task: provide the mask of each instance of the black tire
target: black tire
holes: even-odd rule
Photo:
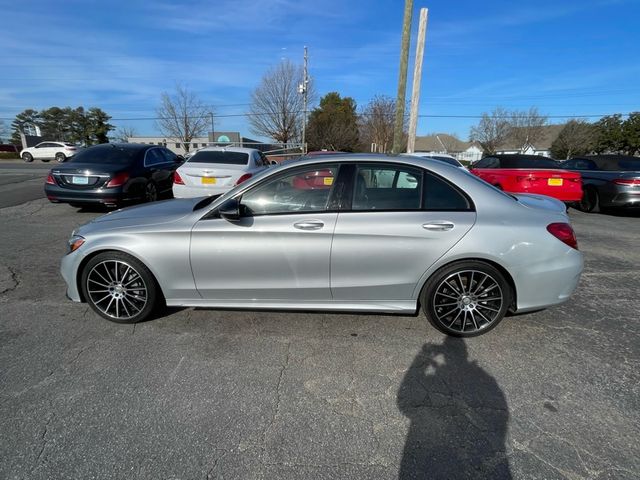
[[[25,162],[29,163],[33,161],[33,157],[30,153],[26,152],[22,154],[22,158]]]
[[[486,333],[497,326],[506,314],[511,304],[513,296],[510,286],[501,272],[491,265],[481,261],[470,260],[457,262],[444,267],[433,274],[423,288],[420,299],[424,311],[431,324],[440,331],[450,336],[463,337],[472,337]]]
[[[141,262],[132,256],[119,252],[103,252],[90,259],[81,272],[81,288],[85,299],[89,305],[98,315],[112,322],[130,324],[142,321],[149,317],[160,302],[162,296],[159,286],[149,269]]]
[[[153,202],[158,200],[158,189],[155,183],[150,181],[145,184],[143,195],[143,202]]]
[[[64,153],[60,152],[59,152],[55,154],[55,159],[58,163],[62,163],[65,162],[67,158],[66,157]]]
[[[591,186],[584,187],[583,196],[578,205],[578,208],[582,211],[588,213],[600,210],[599,209],[599,195],[597,189]]]

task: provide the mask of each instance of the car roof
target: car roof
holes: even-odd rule
[[[604,154],[600,155],[585,155],[575,156],[571,159],[580,159],[601,160],[640,160],[640,157],[628,155],[618,154]]]

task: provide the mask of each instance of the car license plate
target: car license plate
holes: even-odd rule
[[[563,184],[563,179],[561,178],[549,178],[548,181],[548,185],[551,186],[562,186]]]
[[[216,178],[214,177],[202,177],[201,182],[202,180],[202,184],[215,184],[216,182]]]
[[[328,186],[333,184],[333,177],[324,177],[324,185],[326,185]]]
[[[73,176],[72,178],[72,182],[73,184],[82,185],[88,185],[89,183],[89,179],[88,177],[80,176]]]

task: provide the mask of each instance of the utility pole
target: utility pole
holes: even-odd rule
[[[408,62],[412,14],[413,4],[413,0],[405,0],[402,40],[401,45],[400,66],[397,95],[395,117],[394,136],[392,152],[396,154],[401,152],[402,148],[403,129],[404,121],[404,110],[406,98],[407,67]]]
[[[409,123],[407,153],[413,153],[415,149],[415,144],[417,125],[420,94],[424,48],[426,33],[428,14],[428,8],[421,8],[420,12],[419,27],[416,51],[415,65],[414,70]]]
[[[303,83],[299,87],[299,91],[303,96],[303,111],[302,134],[302,153],[306,155],[306,128],[307,118],[308,86],[309,79],[308,78],[308,61],[307,48],[308,47],[304,46],[304,66]]]

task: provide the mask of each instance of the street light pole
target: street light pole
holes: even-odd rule
[[[215,142],[214,127],[214,117],[213,112],[209,112],[211,123],[211,136],[212,142]]]

